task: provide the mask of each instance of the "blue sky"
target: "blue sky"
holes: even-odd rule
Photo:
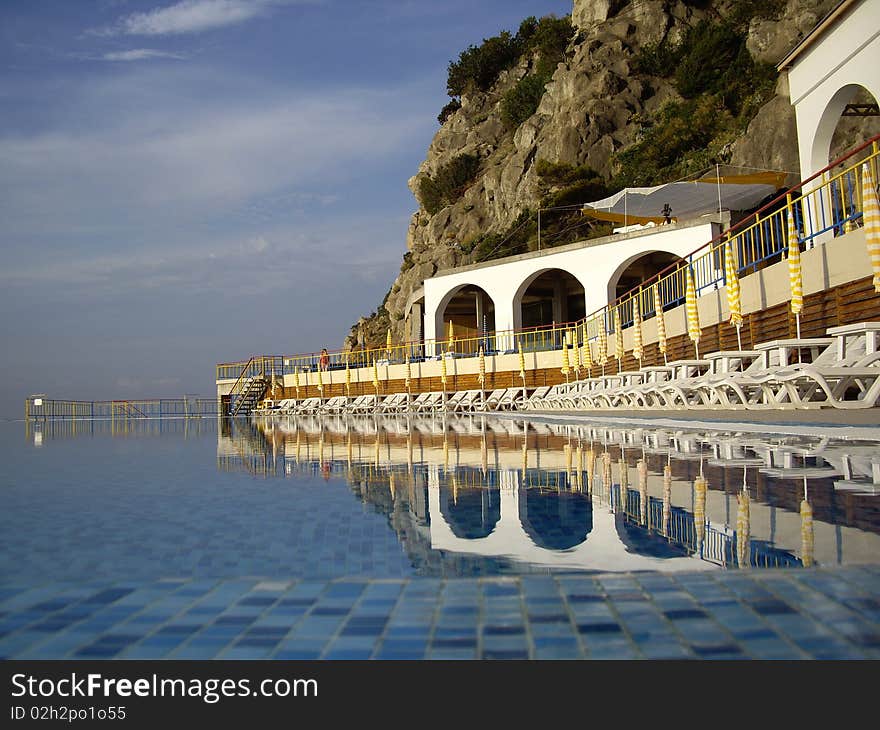
[[[417,205],[405,183],[422,161],[445,102],[446,65],[464,48],[504,29],[515,31],[523,17],[570,13],[571,0],[179,0],[55,0],[5,0],[0,5],[0,363],[0,417],[17,417],[29,393],[76,399],[133,398],[213,393],[213,365],[255,354],[287,354],[338,346],[356,318],[373,310],[392,283],[404,252],[407,223]]]

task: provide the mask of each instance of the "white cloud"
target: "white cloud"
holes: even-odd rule
[[[159,36],[202,32],[241,23],[263,14],[271,3],[267,0],[182,0],[173,5],[127,16],[120,21],[117,31],[130,35]]]
[[[118,62],[125,62],[164,58],[181,60],[185,58],[183,55],[154,49],[133,49],[131,50],[105,53],[102,57],[102,60]]]

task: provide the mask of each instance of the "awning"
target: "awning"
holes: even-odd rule
[[[628,188],[604,199],[584,204],[582,213],[598,219],[627,224],[663,223],[665,219],[663,214],[664,206],[669,205],[673,221],[693,218],[718,211],[720,194],[722,209],[741,211],[753,209],[764,199],[784,186],[787,173],[777,172],[759,172],[745,175],[728,175],[704,177],[694,181],[675,182],[652,187]]]

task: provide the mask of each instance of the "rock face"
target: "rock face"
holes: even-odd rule
[[[424,160],[408,184],[419,204],[406,233],[407,256],[384,304],[395,342],[408,339],[403,323],[407,302],[424,280],[440,270],[466,263],[468,244],[481,235],[506,231],[526,207],[534,211],[540,198],[536,165],[537,160],[590,166],[607,180],[615,171],[614,155],[638,138],[642,116],[653,113],[669,100],[680,98],[670,80],[633,73],[633,57],[645,46],[667,39],[673,43],[704,17],[723,18],[738,4],[730,0],[687,2],[683,0],[574,0],[571,19],[575,32],[563,62],[558,64],[535,113],[512,131],[504,122],[500,109],[505,93],[529,72],[535,59],[526,59],[503,73],[488,92],[462,96],[460,109],[453,112],[438,129]],[[728,147],[730,164],[798,171],[794,116],[784,84],[779,84],[776,96],[761,108],[743,137]],[[837,0],[787,0],[779,20],[752,20],[746,45],[759,60],[777,63],[821,18]],[[461,154],[478,155],[481,161],[479,174],[457,202],[429,215],[420,199],[420,177],[433,174]],[[345,344],[356,344],[356,326]],[[374,327],[378,335],[384,345],[385,328]]]

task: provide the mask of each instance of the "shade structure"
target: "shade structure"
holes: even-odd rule
[[[569,356],[568,343],[564,341],[562,348],[562,363],[561,372],[565,377],[567,382],[569,378],[570,370],[570,360]]]
[[[600,320],[598,328],[597,351],[597,363],[604,368],[608,361],[607,340],[607,332],[605,318],[604,314],[600,316]]]
[[[622,364],[625,354],[623,339],[623,335],[620,314],[620,308],[618,305],[614,310],[615,342],[615,356],[618,362],[619,370],[622,370]]]
[[[694,343],[698,355],[699,352],[698,347],[701,334],[701,330],[696,295],[696,290],[692,271],[689,265],[686,269],[686,313],[688,336]]]
[[[633,353],[634,357],[641,362],[644,353],[643,346],[642,319],[641,317],[640,306],[641,290],[633,298],[633,334],[634,338]]]
[[[797,337],[800,338],[800,314],[803,308],[803,294],[802,273],[800,249],[800,241],[795,226],[793,209],[790,206],[788,216],[788,257],[790,292],[790,310],[796,316],[797,328]]]
[[[734,259],[732,243],[728,240],[725,245],[725,271],[727,302],[730,314],[729,317],[730,324],[739,330],[742,326],[743,320],[741,308],[741,294],[737,267]]]
[[[587,324],[585,320],[583,324],[583,367],[588,371],[588,376],[593,364],[590,342],[589,340]]]
[[[665,316],[663,310],[663,304],[661,298],[659,282],[654,287],[653,293],[658,342],[659,351],[665,356],[667,351],[667,339],[665,325]]]
[[[877,182],[874,176],[871,162],[864,164],[862,168],[863,218],[865,238],[873,273],[873,285],[876,292],[880,292],[880,198],[878,198]]]

